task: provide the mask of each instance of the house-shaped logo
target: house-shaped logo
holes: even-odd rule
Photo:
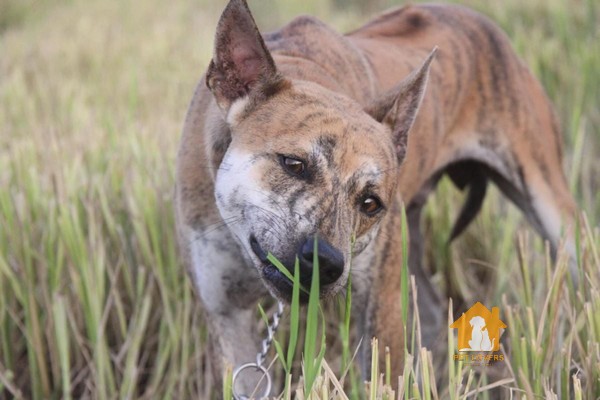
[[[465,351],[499,351],[500,330],[508,327],[499,317],[499,307],[493,307],[491,311],[478,301],[465,313],[451,324],[450,328],[458,329],[458,348],[460,352]]]

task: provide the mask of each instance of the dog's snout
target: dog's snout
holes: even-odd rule
[[[317,251],[319,266],[319,276],[321,286],[325,286],[333,283],[337,281],[343,273],[344,269],[344,258],[342,253],[324,240],[317,237]],[[309,237],[301,247],[299,256],[300,262],[300,280],[303,282],[310,282],[313,271],[314,247],[315,241],[314,237]]]

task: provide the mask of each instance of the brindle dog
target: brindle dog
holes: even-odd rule
[[[561,169],[562,154],[559,125],[544,90],[513,51],[506,36],[485,17],[463,7],[433,4],[403,7],[386,12],[355,31],[342,35],[312,17],[299,17],[274,33],[261,35],[244,0],[230,0],[218,24],[213,58],[191,101],[178,156],[176,200],[177,225],[183,256],[197,287],[209,326],[215,380],[219,380],[224,362],[236,365],[254,360],[258,349],[256,302],[267,293],[289,301],[291,283],[265,259],[269,251],[290,268],[299,256],[301,281],[307,283],[312,275],[313,242],[317,236],[323,298],[339,292],[347,282],[352,257],[354,320],[363,338],[377,337],[394,355],[392,375],[400,375],[404,345],[400,287],[402,251],[400,232],[402,203],[407,205],[410,235],[410,269],[417,277],[421,319],[441,321],[445,311],[420,266],[421,238],[418,219],[426,199],[444,173],[461,189],[468,189],[467,201],[450,236],[456,237],[478,213],[490,180],[521,209],[540,234],[556,249],[561,234],[572,228],[576,208]],[[369,371],[368,352],[362,358],[364,372]],[[255,382],[242,382],[248,391]]]

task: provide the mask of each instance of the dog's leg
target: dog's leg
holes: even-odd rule
[[[213,378],[214,386],[217,391],[221,390],[224,367],[228,364],[234,368],[245,363],[256,361],[256,356],[259,349],[259,339],[257,329],[256,303],[265,293],[264,286],[253,268],[245,267],[243,259],[232,247],[222,247],[220,243],[233,243],[233,240],[225,230],[217,230],[202,236],[202,240],[193,240],[190,246],[190,259],[192,272],[204,310],[210,334],[210,348],[208,352]],[[241,375],[237,386],[240,393],[252,394],[260,376],[250,373]]]
[[[399,230],[401,209],[397,200],[390,208],[385,222],[381,227],[376,241],[369,246],[369,255],[361,254],[357,259],[357,265],[365,266],[364,270],[357,268],[353,275],[353,293],[354,315],[358,317],[359,336],[363,341],[360,356],[361,371],[364,379],[370,379],[371,351],[370,342],[373,337],[377,337],[379,342],[379,349],[380,371],[384,371],[385,365],[385,347],[389,348],[392,361],[391,376],[395,378],[403,374],[405,322],[402,317],[402,293],[401,289],[402,263],[402,244]],[[362,262],[361,257],[370,258],[367,262]]]
[[[547,131],[557,131],[553,127],[551,114],[547,111],[531,120],[523,121],[521,126],[514,126],[505,119],[506,126],[499,126],[489,131],[464,134],[452,139],[461,146],[455,147],[449,146],[451,155],[441,157],[448,161],[452,169],[442,165],[439,169],[449,171],[455,183],[472,184],[475,177],[483,176],[496,184],[499,188],[524,214],[530,223],[544,239],[549,241],[553,257],[555,257],[562,238],[566,239],[566,250],[570,257],[571,267],[575,266],[574,234],[576,213],[575,201],[571,195],[562,168],[562,158],[558,141],[558,132],[553,135],[539,133]],[[505,134],[510,131],[517,132],[512,135]],[[478,171],[474,176],[473,171]]]
[[[551,158],[535,149],[539,144],[529,142],[523,139],[508,146],[509,151],[483,147],[476,148],[468,153],[465,158],[470,161],[461,165],[476,168],[478,172],[490,179],[523,213],[528,221],[541,236],[549,242],[552,257],[556,258],[561,239],[565,238],[565,249],[568,255],[573,279],[577,282],[574,239],[576,211],[575,202],[570,193],[561,167],[560,158]]]
[[[367,326],[370,322],[367,316],[368,303],[369,299],[369,294],[372,282],[370,280],[371,276],[364,274],[358,274],[355,268],[353,272],[352,281],[352,322],[356,328],[356,337],[353,343],[352,349],[355,349],[360,343],[360,347],[357,352],[357,359],[360,367],[360,371],[363,380],[368,380],[370,371],[371,349],[370,345],[371,335],[371,329]]]
[[[530,175],[527,190],[532,207],[527,207],[525,212],[528,218],[544,238],[549,241],[553,258],[556,258],[561,239],[565,240],[565,249],[570,257],[572,267],[575,267],[575,245],[574,241],[576,210],[575,203],[567,187],[562,171],[558,167],[557,176],[552,179],[544,179],[542,171],[538,174],[533,171]]]
[[[550,242],[552,253],[555,257],[562,237],[566,239],[565,248],[570,256],[571,273],[576,280],[574,235],[576,227],[577,209],[576,204],[568,188],[568,184],[562,169],[563,153],[560,127],[554,111],[540,84],[534,79],[530,77],[528,89],[534,99],[531,103],[533,113],[529,113],[521,131],[522,137],[518,135],[511,136],[512,147],[518,165],[522,166],[521,178],[523,182],[524,190],[529,206],[523,209],[528,218],[544,238]]]
[[[566,179],[562,169],[562,152],[560,127],[555,114],[541,86],[533,77],[529,76],[523,80],[529,96],[528,101],[524,100],[521,109],[529,112],[519,114],[515,121],[507,116],[503,120],[504,127],[498,127],[499,132],[514,132],[507,136],[509,152],[508,156],[509,176],[510,184],[501,188],[523,211],[533,226],[550,244],[553,256],[556,255],[561,238],[566,238],[566,249],[571,257],[571,267],[575,265],[574,235],[576,212],[575,202],[569,191]],[[573,267],[571,273],[576,272]]]
[[[421,217],[421,212],[427,195],[421,196],[417,196],[406,209],[410,240],[409,257],[409,262],[410,274],[415,276],[417,291],[417,302],[418,310],[410,310],[407,326],[411,327],[415,313],[418,312],[421,324],[421,345],[429,349],[433,349],[436,342],[440,335],[444,310],[441,299],[436,289],[432,283],[429,275],[425,270],[422,260],[423,256],[423,238],[420,225]]]
[[[256,329],[256,314],[253,309],[232,308],[228,310],[217,310],[206,311],[206,320],[208,324],[209,338],[208,358],[213,378],[214,388],[218,396],[222,388],[225,367],[229,365],[233,368],[249,362],[255,362],[257,353],[259,349],[258,336]],[[260,377],[244,373],[236,386],[240,393],[252,393]]]
[[[531,224],[545,240],[549,242],[551,248],[552,256],[556,257],[561,238],[566,238],[565,249],[570,257],[572,271],[574,275],[575,258],[574,235],[576,212],[575,203],[568,189],[560,164],[533,161],[525,155],[514,154],[514,159],[517,166],[516,173],[509,177],[492,174],[492,179],[506,196],[521,209]]]

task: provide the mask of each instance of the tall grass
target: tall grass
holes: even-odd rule
[[[42,2],[7,0],[0,2],[0,398],[208,398],[212,390],[206,364],[206,332],[191,284],[176,255],[171,208],[175,151],[185,112],[195,84],[210,59],[215,24],[224,4],[201,0],[193,2],[66,0]],[[521,56],[543,83],[559,112],[565,130],[565,168],[573,191],[588,219],[582,221],[578,247],[580,286],[569,285],[564,258],[550,262],[544,245],[530,230],[516,211],[492,191],[478,220],[451,249],[444,244],[463,196],[444,182],[427,207],[425,221],[427,262],[436,284],[464,307],[478,300],[487,305],[500,305],[508,326],[503,338],[507,359],[503,370],[475,370],[457,363],[437,367],[428,351],[410,347],[396,396],[407,398],[471,398],[499,384],[516,396],[595,398],[600,396],[600,318],[599,269],[600,162],[597,156],[600,133],[600,8],[595,0],[544,0],[491,2],[463,1],[487,14],[504,28]],[[355,368],[341,378],[353,359],[348,319],[328,324],[328,348],[310,389],[313,398],[325,398],[341,385],[351,398],[390,396],[385,384],[398,382],[398,377],[373,375],[368,395]],[[316,14],[342,30],[356,26],[369,13],[359,6],[335,7],[336,2],[288,1],[250,3],[261,26],[270,30],[298,13]],[[337,329],[346,345],[329,344]],[[335,355],[340,347],[345,360],[338,364]],[[285,331],[279,342],[284,349],[288,342]],[[484,283],[470,279],[474,270]],[[375,9],[392,3],[380,0]],[[406,328],[418,335],[417,325]],[[448,348],[455,348],[450,334]]]

